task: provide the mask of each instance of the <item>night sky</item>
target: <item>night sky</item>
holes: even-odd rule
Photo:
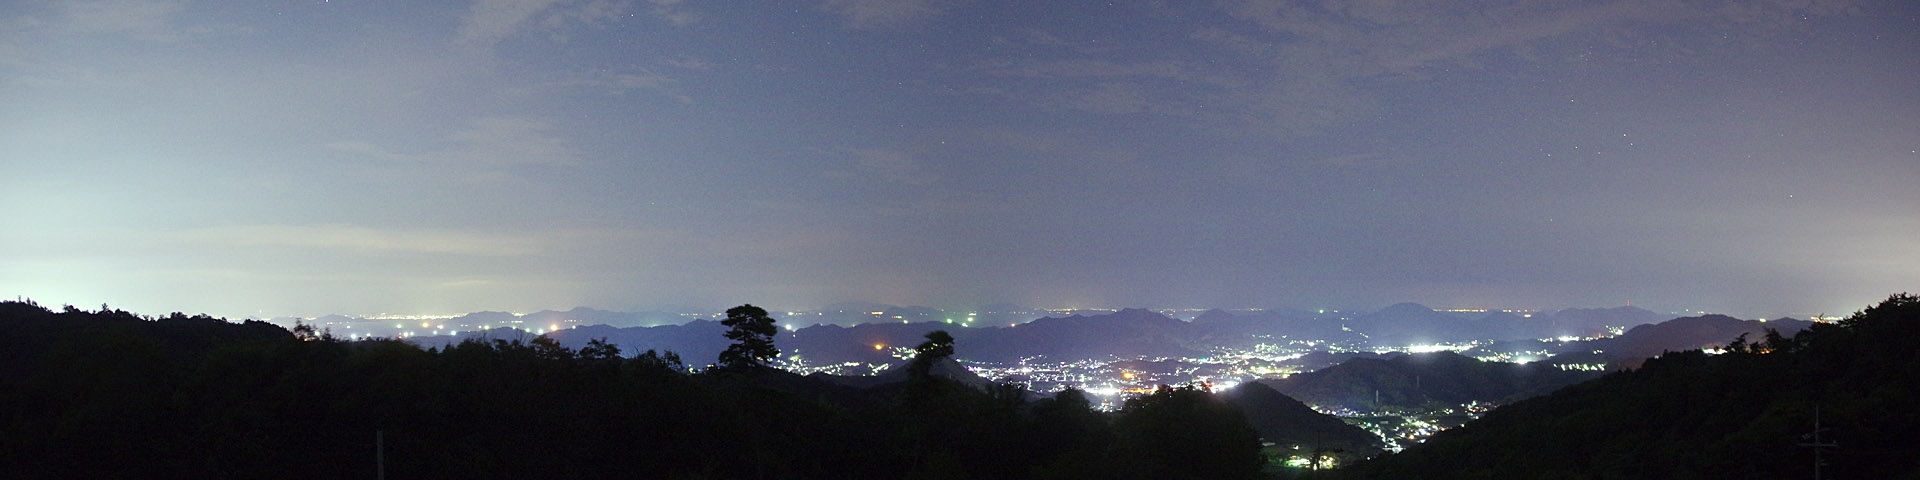
[[[1440,308],[1642,307],[1762,316],[1848,313],[1895,292],[1920,290],[1920,6],[1911,1],[1099,2],[828,0],[815,2],[250,0],[246,1],[10,1],[0,5],[0,293],[49,303],[241,316],[666,308],[719,309],[744,303],[803,310],[846,300],[965,309],[1002,301],[1035,307],[1224,307],[1375,308],[1406,300]]]

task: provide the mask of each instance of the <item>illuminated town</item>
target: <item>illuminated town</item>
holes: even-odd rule
[[[1524,349],[1503,349],[1493,340],[1379,346],[1360,334],[1358,340],[1338,341],[1257,335],[1238,346],[1209,346],[1204,355],[1085,358],[1050,358],[1044,355],[1025,356],[1004,363],[956,357],[972,373],[995,383],[1017,385],[1036,394],[1051,394],[1071,387],[1086,392],[1099,410],[1115,410],[1131,396],[1147,393],[1162,385],[1194,385],[1221,391],[1249,381],[1280,379],[1330,366],[1330,361],[1309,359],[1314,353],[1374,355],[1456,352],[1484,361],[1524,364],[1549,360],[1558,346],[1619,336],[1626,328],[1615,325],[1593,335],[1539,338]],[[332,316],[313,320],[313,325],[343,339],[396,338],[413,340],[460,338],[482,332],[497,339],[509,332],[524,339],[589,326],[574,319],[537,320],[530,316],[495,312],[469,315],[375,315],[359,318]],[[1463,424],[1498,406],[1485,400],[1415,409],[1390,405],[1323,405],[1307,402],[1312,408],[1363,428],[1382,438],[1388,450],[1396,451],[1446,429]],[[784,312],[783,335],[807,335],[810,328],[819,323],[902,324],[926,323],[952,329],[1018,328],[1035,317],[1113,313],[1116,309],[1061,308],[1006,312],[923,312],[903,314],[881,310],[857,311]],[[875,342],[865,348],[882,355],[860,361],[832,358],[821,360],[805,350],[789,349],[776,365],[802,375],[868,376],[882,374],[914,355],[911,344]],[[1555,369],[1600,372],[1609,369],[1604,362],[1550,363]],[[1205,311],[1200,309],[1155,309],[1155,313],[1189,321]],[[1457,316],[1501,311],[1531,319],[1534,312],[1480,309],[1436,310]],[[1352,318],[1338,311],[1318,310],[1311,313],[1344,322]],[[686,321],[719,318],[718,314],[681,314]]]

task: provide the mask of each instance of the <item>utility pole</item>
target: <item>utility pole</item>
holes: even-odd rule
[[[1822,469],[1824,463],[1822,451],[1829,448],[1838,448],[1837,443],[1823,443],[1821,439],[1821,433],[1825,430],[1820,426],[1821,422],[1819,407],[1816,403],[1814,409],[1814,430],[1803,438],[1811,437],[1812,443],[1801,443],[1797,446],[1813,448],[1813,480],[1820,480]]]
[[[377,480],[385,480],[384,446],[384,431],[376,429],[376,476]]]

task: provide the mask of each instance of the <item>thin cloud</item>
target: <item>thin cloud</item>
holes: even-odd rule
[[[933,183],[936,179],[919,160],[899,150],[880,148],[845,149],[851,160],[860,171],[888,182],[915,185],[927,185]]]
[[[843,18],[849,27],[857,29],[884,29],[905,27],[930,19],[942,13],[942,3],[934,0],[826,0],[821,4],[822,8]]]
[[[1124,62],[1097,58],[1073,58],[1067,59],[1011,65],[999,65],[986,67],[989,72],[999,76],[1038,78],[1073,78],[1078,77],[1101,78],[1134,78],[1167,80],[1198,83],[1206,85],[1229,87],[1246,85],[1247,81],[1234,75],[1205,71],[1185,62],[1174,60],[1156,60]]]
[[[1122,114],[1143,113],[1154,107],[1154,103],[1145,89],[1136,84],[1121,82],[1104,82],[1085,89],[1065,94],[1054,99],[1051,104],[1063,108],[1099,113]]]
[[[494,116],[475,120],[468,129],[454,133],[450,138],[461,146],[445,155],[446,162],[492,166],[544,165],[549,166],[573,164],[576,155],[563,139],[553,134],[554,127],[546,121],[513,116]]]
[[[393,152],[374,144],[362,141],[338,141],[326,144],[326,147],[334,150],[363,156],[389,162],[413,162],[418,160],[413,156]]]
[[[542,11],[557,4],[560,0],[477,0],[464,18],[457,34],[456,43],[470,47],[490,47],[501,40],[514,34],[533,17]]]
[[[24,5],[43,7],[41,11],[0,19],[0,30],[12,34],[22,33],[59,36],[119,36],[142,42],[172,43],[193,40],[213,35],[240,33],[251,30],[233,24],[183,21],[182,15],[187,3],[179,0],[63,0],[55,2],[20,2]],[[6,59],[0,56],[0,64]]]
[[[544,245],[530,237],[485,234],[452,230],[416,229],[379,229],[347,224],[323,225],[256,225],[213,227],[180,231],[171,235],[173,239],[193,244],[222,248],[239,247],[273,248],[320,251],[340,251],[366,253],[399,253],[474,256],[520,256],[541,253]]]
[[[717,67],[716,63],[702,58],[686,55],[681,55],[668,58],[664,61],[666,65],[687,70],[706,71],[712,70]]]
[[[1381,152],[1369,152],[1345,155],[1323,159],[1320,163],[1326,166],[1348,168],[1384,168],[1402,167],[1418,164],[1412,157],[1393,153]]]
[[[1481,9],[1452,2],[1327,1],[1317,2],[1290,2],[1240,0],[1223,3],[1229,15],[1258,26],[1268,35],[1251,34],[1256,40],[1298,47],[1286,53],[1331,53],[1319,57],[1339,59],[1320,65],[1329,76],[1356,77],[1446,65],[1471,65],[1475,55],[1530,46],[1546,40],[1577,34],[1588,35],[1631,34],[1635,28],[1702,21],[1771,29],[1786,28],[1803,15],[1849,15],[1858,11],[1847,2],[1727,2],[1723,4],[1691,4],[1654,0],[1612,2],[1542,3],[1525,2]],[[1213,31],[1204,34],[1209,38],[1250,48],[1244,32]]]
[[[177,1],[106,0],[75,0],[60,3],[65,30],[80,33],[102,33],[125,34],[152,40],[171,41],[182,39],[182,35],[174,30],[173,17],[184,8],[184,3]]]
[[[650,13],[655,17],[676,26],[690,25],[698,22],[702,17],[684,7],[682,0],[649,0],[652,6]]]
[[[579,75],[575,78],[554,82],[549,86],[564,88],[581,87],[601,89],[617,94],[624,93],[635,90],[663,90],[678,82],[670,76],[648,71],[628,72],[611,72],[597,71]]]
[[[449,134],[445,148],[415,154],[401,153],[373,143],[357,140],[345,140],[328,143],[327,148],[392,163],[429,165],[467,170],[491,171],[514,167],[537,166],[565,166],[577,163],[577,154],[565,139],[555,134],[555,128],[546,120],[512,116],[490,116],[471,120],[467,127]]]
[[[463,18],[454,43],[463,47],[475,49],[488,49],[503,40],[529,32],[547,33],[554,41],[565,41],[574,27],[605,25],[626,17],[635,10],[633,2],[610,0],[476,0]],[[649,0],[643,13],[676,26],[690,25],[699,21],[701,16],[690,10],[679,0]]]
[[[1251,60],[1246,63],[1199,64],[1176,59],[1118,60],[1108,51],[1085,48],[1053,49],[1064,54],[1036,60],[990,59],[980,70],[1002,77],[1044,80],[983,93],[1019,99],[1051,108],[1109,113],[1199,114],[1197,119],[1220,130],[1246,131],[1281,140],[1311,136],[1370,118],[1389,108],[1385,100],[1368,93],[1370,82],[1412,79],[1443,68],[1479,68],[1488,55],[1511,55],[1532,61],[1551,61],[1536,54],[1558,39],[1580,36],[1604,38],[1644,36],[1647,28],[1698,21],[1771,30],[1794,28],[1791,19],[1804,15],[1847,15],[1858,11],[1845,2],[1686,4],[1648,0],[1594,3],[1524,3],[1492,7],[1464,6],[1457,2],[1331,1],[1319,2],[1232,0],[1217,4],[1228,15],[1245,23],[1201,26],[1187,37],[1191,42]],[[1149,95],[1155,82],[1177,82],[1186,95]],[[1075,45],[1047,32],[1034,32],[1020,42]]]

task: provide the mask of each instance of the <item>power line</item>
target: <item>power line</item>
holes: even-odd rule
[[[1818,404],[1814,404],[1814,430],[1802,438],[1811,438],[1811,443],[1799,443],[1798,446],[1807,447],[1813,449],[1813,479],[1818,480],[1822,478],[1821,474],[1824,463],[1823,454],[1824,449],[1839,449],[1839,444],[1821,441],[1821,434],[1825,429],[1821,427],[1821,417]]]

